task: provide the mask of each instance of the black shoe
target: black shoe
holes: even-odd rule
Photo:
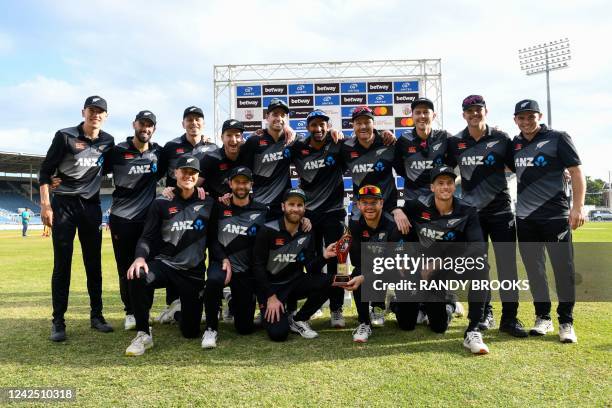
[[[499,329],[500,332],[504,332],[514,337],[521,338],[528,337],[529,333],[525,330],[521,321],[515,318],[514,319],[502,320]]]
[[[64,323],[54,322],[53,321],[51,331],[50,340],[56,342],[61,342],[66,340],[66,336],[65,325]]]
[[[91,318],[91,328],[93,328],[101,332],[107,333],[109,332],[113,332],[114,330],[105,320],[102,316],[98,317]]]
[[[495,321],[494,317],[492,313],[487,313],[483,319],[478,323],[478,327],[480,331],[485,331],[489,329],[491,329],[495,327]]]

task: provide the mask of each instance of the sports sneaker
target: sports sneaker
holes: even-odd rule
[[[211,349],[216,347],[217,345],[216,343],[218,335],[218,332],[210,328],[209,328],[205,330],[205,331],[202,338],[201,347],[204,349]]]
[[[478,326],[479,330],[484,331],[495,328],[496,323],[492,312],[487,312],[484,317],[478,324]]]
[[[158,323],[161,323],[162,320],[165,319],[165,315],[167,314],[169,307],[167,304],[162,310],[157,317],[155,317],[154,321]]]
[[[343,315],[343,311],[344,310],[340,309],[336,311],[330,311],[330,319],[331,327],[336,328],[344,328],[345,326],[345,320]]]
[[[427,325],[429,324],[427,315],[424,311],[420,310],[418,312],[417,319],[416,323],[419,324]]]
[[[226,301],[226,305],[222,310],[222,320],[226,323],[233,323],[234,321],[234,317],[230,309],[229,304],[230,303],[232,298],[231,291],[224,291],[224,297]]]
[[[181,306],[180,299],[175,299],[168,307],[166,312],[163,317],[160,314],[160,318],[159,322],[162,324],[169,324],[174,323],[176,322],[175,315],[176,313],[181,311]]]
[[[577,343],[577,337],[574,330],[573,325],[572,323],[564,323],[559,325],[559,338],[562,343]]]
[[[51,331],[50,340],[56,342],[62,342],[66,340],[66,332],[65,328],[66,328],[65,324],[62,322],[52,322],[52,326]]]
[[[318,337],[318,333],[312,329],[307,321],[296,321],[291,317],[289,320],[290,325],[290,329],[292,332],[300,334],[304,338],[308,339],[312,339]]]
[[[499,331],[509,334],[514,337],[521,338],[528,337],[528,334],[523,325],[521,321],[515,318],[512,319],[502,320],[499,327]]]
[[[534,327],[530,330],[529,334],[535,336],[542,336],[546,334],[554,331],[554,327],[551,319],[546,319],[536,316]]]
[[[463,346],[468,349],[474,354],[488,354],[489,350],[487,346],[483,341],[482,334],[478,331],[470,331],[466,333],[463,343]]]
[[[371,326],[367,324],[363,323],[361,323],[353,332],[353,341],[359,343],[366,343],[368,340],[372,332]]]
[[[318,309],[312,316],[311,318],[319,318],[323,316],[323,311],[320,309]]]
[[[126,356],[139,356],[144,354],[146,350],[153,347],[153,343],[152,334],[148,334],[142,331],[138,331],[136,336],[128,347],[125,352]]]
[[[373,307],[372,311],[370,313],[371,325],[374,327],[383,327],[385,322],[385,318],[384,311],[382,308],[378,307]]]
[[[128,331],[130,330],[134,330],[136,327],[136,321],[134,315],[129,314],[125,316],[124,325],[124,330]]]
[[[454,313],[453,313],[455,317],[464,317],[465,315],[465,310],[463,306],[460,302],[455,302],[455,308]]]
[[[109,333],[114,331],[114,330],[110,324],[106,322],[106,321],[103,316],[99,315],[101,316],[94,317],[90,319],[90,324],[91,328],[104,333]]]

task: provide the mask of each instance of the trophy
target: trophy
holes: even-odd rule
[[[332,286],[346,286],[349,281],[350,281],[348,259],[349,252],[352,242],[352,238],[349,228],[345,227],[343,236],[336,242],[335,249],[336,255],[338,259],[337,273],[334,278]]]

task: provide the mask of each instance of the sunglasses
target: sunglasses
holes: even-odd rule
[[[352,115],[364,113],[368,113],[373,114],[373,110],[366,106],[359,106],[355,108],[354,109],[352,113],[354,114]]]
[[[359,196],[364,195],[374,195],[374,196],[378,195],[382,195],[382,191],[379,187],[375,186],[368,185],[368,186],[361,187],[358,191]]]

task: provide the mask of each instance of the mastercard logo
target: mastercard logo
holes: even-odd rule
[[[381,106],[382,107],[378,107],[374,108],[374,114],[377,116],[382,116],[387,115],[389,111],[387,107]]]
[[[414,123],[413,118],[409,117],[401,118],[399,122],[401,127],[410,127],[414,126]]]

